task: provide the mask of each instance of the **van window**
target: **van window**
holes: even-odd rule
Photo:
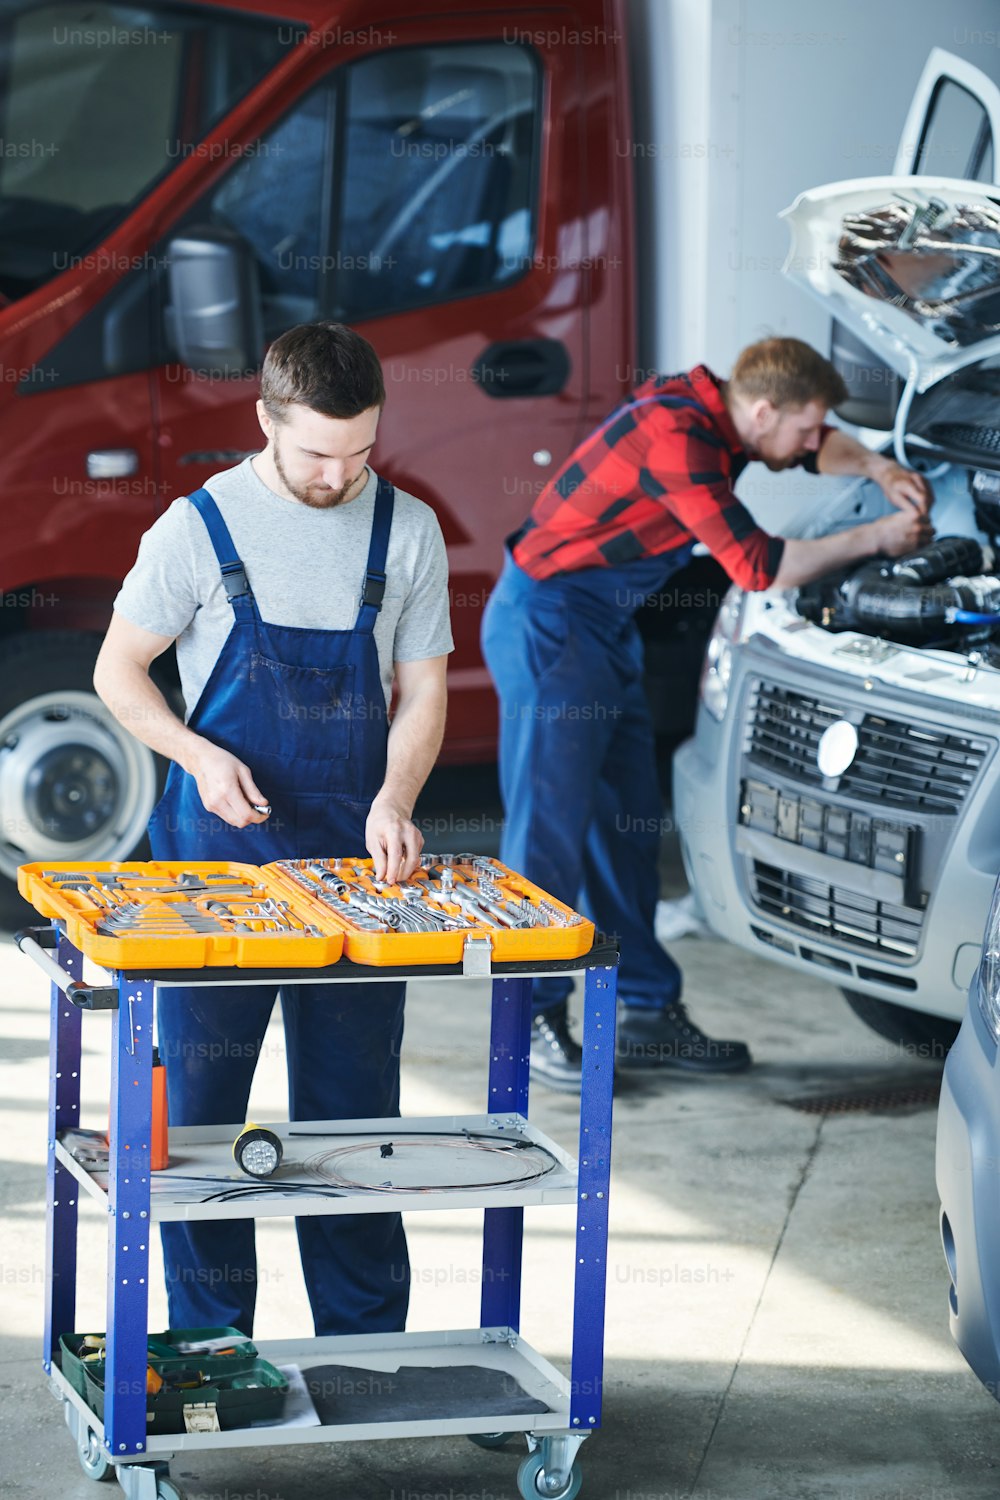
[[[332,293],[337,317],[355,319],[501,287],[530,269],[534,240],[534,206],[539,130],[539,73],[527,49],[498,42],[395,49],[360,60],[345,71],[332,250]]]
[[[264,330],[268,343],[296,323],[317,319],[322,313],[322,291],[328,258],[323,251],[328,242],[329,196],[327,189],[331,173],[330,135],[333,115],[333,93],[325,84],[305,97],[232,168],[208,199],[208,220],[237,230],[254,252],[258,269]]]
[[[74,0],[36,5],[18,0],[0,13],[0,294],[13,299],[40,286],[99,244],[159,178],[186,155],[197,152],[205,133],[271,68],[294,41],[294,29],[215,8],[105,3],[81,4]]]
[[[943,76],[936,85],[928,110],[913,166],[914,174],[940,176],[968,180],[993,181],[993,143],[989,117],[982,103],[970,92],[952,79]]]

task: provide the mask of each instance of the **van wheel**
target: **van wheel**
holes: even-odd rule
[[[942,1064],[959,1033],[960,1023],[866,995],[862,993],[844,989],[842,993],[850,1008],[861,1021],[880,1036],[904,1050],[909,1057]]]
[[[165,774],[164,763],[119,724],[95,694],[91,678],[102,638],[92,634],[54,631],[14,636],[0,643],[0,892],[8,896],[19,864],[40,861],[103,861],[128,859],[142,839]]]

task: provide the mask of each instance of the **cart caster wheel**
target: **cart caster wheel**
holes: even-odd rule
[[[470,1441],[481,1448],[488,1449],[495,1449],[503,1447],[513,1434],[507,1432],[496,1432],[492,1433],[482,1433],[468,1434]]]
[[[160,1478],[157,1482],[157,1488],[156,1492],[157,1500],[185,1500],[183,1493],[179,1487],[169,1478]]]
[[[105,1455],[96,1434],[92,1430],[86,1429],[85,1445],[77,1447],[77,1454],[80,1465],[85,1475],[95,1481],[113,1480],[116,1476],[113,1464]]]
[[[517,1478],[518,1487],[523,1500],[574,1500],[579,1494],[584,1479],[578,1464],[573,1465],[567,1484],[557,1490],[546,1487],[546,1475],[543,1463],[543,1453],[539,1450],[529,1455],[519,1467]]]

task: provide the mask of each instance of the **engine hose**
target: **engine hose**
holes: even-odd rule
[[[989,571],[994,565],[993,551],[968,538],[945,537],[904,559],[874,559],[847,574],[818,580],[799,589],[796,605],[799,614],[830,630],[858,630],[906,644],[936,643],[953,635],[1000,627],[1000,577]],[[961,571],[969,567],[971,576]]]
[[[850,580],[842,591],[844,623],[851,622],[852,627],[913,640],[936,638],[965,603],[948,585],[915,586],[869,577]]]
[[[931,584],[951,579],[958,575],[976,576],[993,573],[995,559],[992,547],[985,547],[975,538],[959,536],[941,536],[919,551],[898,559],[885,561],[879,569],[882,577],[909,584]]]
[[[937,637],[945,627],[954,624],[974,625],[1000,623],[1000,583],[994,578],[983,576],[976,578],[959,578],[928,586],[917,586],[865,579],[852,580],[843,591],[847,611],[862,628],[898,632],[901,637],[916,640]]]
[[[896,410],[893,427],[892,444],[896,460],[903,468],[910,468],[905,446],[905,434],[910,408],[916,392],[916,384],[919,372],[919,367],[915,359],[911,356],[909,362],[910,366]]]

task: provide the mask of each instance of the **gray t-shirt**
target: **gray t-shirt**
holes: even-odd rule
[[[206,483],[230,531],[264,621],[278,625],[328,630],[351,629],[356,621],[370,542],[377,478],[371,469],[363,491],[345,504],[324,511],[279,496],[260,480],[249,459],[212,477]],[[195,706],[231,628],[234,617],[205,524],[187,497],[181,497],[143,534],[136,561],[114,602],[114,609],[142,629],[176,638],[178,667],[188,718]],[[430,507],[397,487],[386,567],[387,585],[374,631],[383,688],[388,706],[395,663],[441,656],[453,650],[449,614],[447,558],[439,523]]]

